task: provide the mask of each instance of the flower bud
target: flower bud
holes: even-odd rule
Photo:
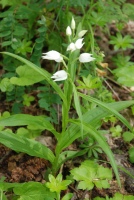
[[[92,54],[86,53],[82,53],[81,55],[80,53],[79,60],[82,64],[83,63],[91,62],[92,61],[96,59],[92,57],[91,58]]]
[[[74,31],[75,27],[75,21],[73,17],[72,16],[71,27]]]
[[[78,33],[78,37],[81,38],[86,34],[87,30],[83,30]]]
[[[66,29],[66,34],[67,36],[71,36],[72,34],[72,32],[70,27],[69,25]]]

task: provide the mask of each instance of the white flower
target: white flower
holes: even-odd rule
[[[74,51],[78,49],[81,49],[84,44],[83,42],[82,44],[82,42],[84,38],[82,38],[78,39],[75,43],[69,43],[71,44],[67,47],[67,51]]]
[[[82,64],[83,63],[91,62],[92,61],[96,59],[92,57],[91,58],[92,54],[86,53],[82,53],[81,55],[80,53],[79,60]]]
[[[61,71],[57,71],[56,74],[55,72],[51,78],[56,79],[53,81],[61,81],[67,79],[67,72],[64,70],[59,70]]]
[[[73,17],[72,16],[71,27],[74,31],[75,27],[75,21]]]
[[[66,29],[66,34],[67,36],[71,36],[72,35],[72,31],[69,25]]]
[[[82,38],[78,39],[75,43],[76,50],[77,49],[81,49],[84,44],[83,42],[82,44],[82,42],[84,38]]]
[[[75,44],[73,43],[69,43],[71,44],[67,47],[67,51],[72,51],[76,50]]]
[[[83,30],[78,33],[78,37],[81,38],[86,34],[87,30]]]
[[[54,50],[52,50],[46,53],[43,53],[44,56],[41,57],[44,59],[53,60],[57,62],[62,62],[63,60],[63,58],[60,53]]]

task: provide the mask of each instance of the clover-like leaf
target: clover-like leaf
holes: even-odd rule
[[[96,163],[92,161],[84,161],[81,165],[81,166],[72,170],[71,169],[71,174],[72,174],[74,179],[78,181],[80,181],[78,185],[78,189],[82,189],[84,190],[86,189],[91,190],[94,186],[94,185],[99,188],[109,188],[109,186],[108,179],[109,181],[112,177],[111,169],[105,168],[102,166],[100,166]]]

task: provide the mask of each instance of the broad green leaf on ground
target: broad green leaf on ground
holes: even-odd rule
[[[24,66],[20,66],[16,69],[16,73],[20,76],[18,77],[12,77],[10,80],[11,83],[15,85],[24,86],[31,85],[35,83],[39,82],[45,79],[43,75],[39,74],[38,72],[26,65],[22,65]]]
[[[71,174],[72,174],[74,179],[78,181],[80,181],[78,185],[78,189],[89,190],[90,190],[95,186],[99,188],[109,188],[110,184],[109,186],[108,180],[111,180],[112,178],[112,173],[110,169],[100,166],[96,163],[93,161],[89,161],[87,160],[83,162],[80,167],[76,168],[75,167],[72,171],[71,169]],[[102,170],[103,176],[100,173]]]
[[[15,151],[19,152],[23,152],[28,154],[29,155],[38,157],[43,158],[50,161],[52,164],[53,162],[55,157],[51,150],[42,144],[38,142],[31,139],[28,139],[24,137],[17,135],[7,131],[0,131],[0,143],[1,143]]]
[[[54,200],[56,198],[54,193],[52,193],[49,191],[48,190],[45,186],[45,185],[42,184],[37,182],[27,182],[29,183],[20,184],[20,186],[14,188],[13,190],[16,195],[20,197],[16,200],[34,200],[32,199],[39,200]]]
[[[130,65],[132,66],[123,67],[116,70],[114,70],[115,74],[118,78],[117,81],[121,84],[128,87],[134,86],[134,65]]]
[[[54,134],[57,139],[58,135],[58,134],[51,123],[44,117],[42,116],[34,116],[27,114],[16,114],[5,118],[1,118],[0,121],[0,126],[26,126],[26,124],[30,128],[32,127],[33,130],[46,130],[44,129],[48,130]]]

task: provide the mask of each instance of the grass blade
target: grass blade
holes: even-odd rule
[[[130,129],[131,132],[132,130],[132,128],[128,121],[119,113],[114,109],[111,109],[111,108],[107,106],[107,104],[102,102],[97,99],[94,98],[90,96],[84,95],[86,94],[79,93],[79,97],[80,96],[88,101],[95,103],[101,107],[105,109],[110,112],[112,113],[110,114],[114,114],[124,125]]]

